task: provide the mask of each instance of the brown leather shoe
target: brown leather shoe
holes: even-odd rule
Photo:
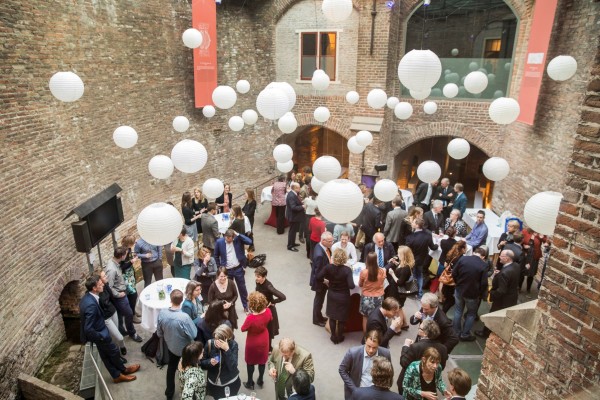
[[[126,375],[122,374],[118,377],[113,379],[114,384],[115,383],[128,382],[136,380],[137,377],[133,375]]]
[[[129,366],[123,371],[124,376],[125,375],[129,375],[133,374],[139,370],[140,368],[140,364],[133,364]]]

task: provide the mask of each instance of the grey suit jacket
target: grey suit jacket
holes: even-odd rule
[[[211,249],[214,249],[216,240],[219,235],[218,224],[217,220],[212,214],[208,213],[201,214],[201,224],[203,235],[203,245]]]
[[[360,385],[361,380],[364,356],[364,345],[363,345],[350,348],[345,355],[339,367],[339,373],[344,383],[344,395],[346,400],[350,399],[353,393]],[[380,346],[378,349],[378,355],[386,358],[391,361],[389,350]]]
[[[400,239],[401,230],[400,229],[401,221],[407,216],[407,212],[398,207],[388,213],[386,217],[384,232],[387,241],[394,243],[398,243]]]

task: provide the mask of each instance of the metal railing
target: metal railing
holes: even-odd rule
[[[103,399],[105,393],[107,397],[110,400],[114,400],[103,377],[99,367],[95,359],[93,352],[93,347],[94,349],[93,343],[89,343],[90,345],[90,358],[95,369],[97,374],[97,381],[100,381],[102,388],[105,392],[101,394]]]

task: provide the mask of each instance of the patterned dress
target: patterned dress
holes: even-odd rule
[[[204,400],[206,395],[206,381],[204,373],[201,368],[199,366],[188,368],[179,374],[180,382],[182,386],[182,400]]]

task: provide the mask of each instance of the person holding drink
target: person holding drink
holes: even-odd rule
[[[238,345],[234,338],[233,331],[228,325],[222,324],[215,329],[212,339],[207,342],[202,360],[200,362],[201,368],[207,370],[207,393],[217,400],[231,395],[236,396],[241,386],[241,381],[239,377],[238,362]]]
[[[179,278],[190,279],[191,267],[194,261],[194,241],[188,236],[186,227],[184,226],[181,231],[179,237],[171,244],[171,249],[174,253],[174,277]]]

